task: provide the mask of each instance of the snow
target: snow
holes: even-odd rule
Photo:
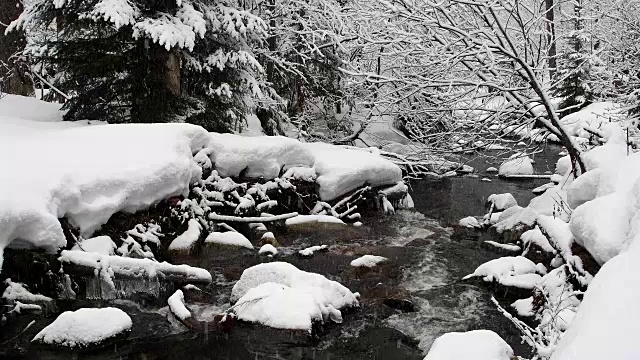
[[[299,224],[322,223],[345,224],[343,221],[333,216],[327,215],[299,215],[285,220],[285,225],[288,226],[301,225]]]
[[[51,302],[53,300],[46,296],[38,294],[33,294],[21,283],[14,282],[9,278],[4,281],[4,284],[7,286],[2,295],[2,298],[11,301],[19,301],[25,303]]]
[[[258,254],[262,254],[275,255],[279,252],[278,251],[272,244],[265,244],[259,249]]]
[[[486,170],[486,172],[490,173],[493,172],[498,172],[498,169],[494,167],[488,167]]]
[[[116,245],[109,236],[100,236],[96,237],[82,240],[71,248],[72,251],[77,251],[92,252],[101,254],[106,255],[115,255]]]
[[[317,175],[314,168],[302,167],[291,167],[283,174],[282,178],[287,179],[292,179],[305,181],[309,182],[313,182],[317,179]]]
[[[60,110],[63,104],[55,103],[51,103],[38,100],[36,98],[3,93],[0,99],[0,126],[3,127],[7,125],[12,126],[16,125],[35,128],[42,127],[49,129],[55,127],[60,128],[64,128],[75,125],[73,122],[62,122],[64,111]],[[28,119],[28,122],[23,121]]]
[[[487,198],[487,202],[491,203],[493,207],[493,211],[503,211],[511,207],[519,205],[511,193],[504,193],[502,194],[492,194]]]
[[[511,252],[521,252],[522,250],[520,246],[513,244],[506,244],[500,243],[493,241],[487,240],[489,241],[484,241],[484,243],[496,248]]]
[[[211,159],[221,177],[238,177],[242,171],[244,176],[251,178],[258,178],[273,179],[279,176],[282,168],[287,167],[312,167],[314,162],[313,154],[306,148],[304,144],[294,139],[280,136],[262,137],[245,137],[233,134],[223,134],[211,133],[213,151],[211,155]]]
[[[315,160],[314,166],[318,177],[316,181],[320,187],[319,192],[320,198],[324,201],[330,201],[348,192],[356,189],[366,184],[373,187],[395,184],[402,180],[402,173],[400,167],[381,157],[377,153],[360,149],[340,147],[323,143],[310,143],[305,146],[314,154]]]
[[[612,119],[615,120],[619,117],[620,109],[620,105],[610,102],[595,102],[576,112],[568,115],[562,118],[560,122],[565,125],[568,130],[569,135],[585,138],[592,137],[589,133],[584,130],[585,125],[586,127],[598,129],[602,127]]]
[[[132,320],[125,312],[119,309],[110,307],[97,309],[93,308],[84,308],[73,311],[67,311],[58,316],[55,321],[46,327],[35,336],[32,341],[55,345],[70,347],[86,347],[98,344],[131,329],[132,325]]]
[[[574,237],[570,229],[569,224],[559,219],[548,216],[540,215],[538,218],[538,225],[541,231],[545,233],[549,238],[551,244],[563,254],[571,255],[571,248],[574,241]]]
[[[188,222],[188,226],[187,230],[173,240],[169,246],[168,250],[191,250],[195,245],[199,239],[201,233],[202,227],[198,221],[194,219],[190,219]]]
[[[317,245],[315,246],[311,246],[299,251],[299,255],[307,257],[313,256],[314,252],[321,251],[329,248],[328,247],[327,245]]]
[[[534,172],[531,158],[525,155],[517,153],[513,155],[499,167],[499,172],[498,172],[500,176],[521,175],[533,175]]]
[[[436,339],[424,360],[452,360],[459,359],[488,360],[511,360],[514,355],[513,351],[509,345],[498,335],[494,332],[489,330],[474,330],[462,333],[458,332],[447,333]]]
[[[217,244],[235,246],[242,247],[250,249],[255,249],[251,243],[245,236],[238,232],[229,231],[227,232],[212,232],[205,238],[205,243],[213,243]]]
[[[555,253],[555,249],[551,245],[546,237],[540,230],[539,226],[534,227],[536,228],[527,231],[522,234],[520,238],[522,242],[525,249],[529,249],[534,244],[544,251],[550,253]]]
[[[323,201],[330,201],[338,197],[366,184],[373,186],[392,185],[402,180],[401,170],[398,166],[380,156],[377,149],[373,150],[345,147],[322,143],[302,143],[297,140],[280,136],[248,137],[232,134],[221,134],[211,133],[213,153],[211,159],[220,175],[225,176],[238,177],[242,172],[245,177],[272,179],[278,177],[283,169],[287,177],[307,179],[313,178],[315,174],[320,196]]]
[[[178,290],[168,298],[168,304],[171,311],[176,317],[183,321],[191,317],[191,313],[186,307],[184,303],[184,295],[182,290]]]
[[[560,341],[551,359],[558,360],[640,359],[640,347],[638,347],[637,335],[640,331],[640,291],[638,291],[640,282],[640,272],[638,268],[638,249],[634,248],[613,258],[604,264],[589,286],[577,313],[564,337]]]
[[[308,292],[304,289],[294,288],[278,283],[267,282],[250,289],[245,295],[241,297],[233,308],[237,318],[244,321],[259,323],[269,327],[285,329],[297,329],[311,331],[313,323],[331,320],[337,323],[342,323],[342,314],[330,304],[319,302],[312,293]]]
[[[235,303],[234,311],[240,320],[256,322],[272,327],[311,330],[311,324],[315,321],[325,321],[329,319],[339,323],[342,319],[340,309],[350,307],[358,306],[358,294],[351,291],[337,282],[328,280],[323,275],[302,271],[290,264],[282,262],[271,262],[257,265],[245,270],[237,283],[233,287],[230,300]]]
[[[375,267],[379,264],[388,260],[387,258],[381,256],[369,255],[364,255],[360,257],[351,261],[350,265],[354,267],[366,267],[370,268]]]
[[[460,220],[458,224],[461,226],[469,228],[477,228],[481,227],[480,223],[478,221],[475,217],[471,216],[469,216]]]
[[[146,208],[168,197],[187,193],[190,184],[201,177],[201,169],[193,159],[193,154],[209,143],[209,135],[203,128],[186,124],[128,124],[124,125],[102,125],[70,128],[61,130],[44,130],[27,135],[23,133],[2,133],[6,136],[0,143],[0,152],[13,155],[0,157],[0,181],[3,185],[0,194],[0,250],[12,243],[16,247],[36,247],[50,252],[67,244],[58,218],[67,217],[71,223],[80,229],[82,236],[88,237],[118,211],[133,212]],[[37,159],[38,166],[32,166]]]
[[[183,277],[185,281],[196,281],[208,283],[212,281],[211,275],[207,270],[186,265],[173,265],[166,262],[159,262],[148,259],[129,258],[118,256],[110,256],[93,253],[73,251],[62,251],[59,258],[59,261],[93,268],[99,274],[104,278],[111,278],[114,274],[119,274],[131,277],[155,278],[160,276],[179,275]]]

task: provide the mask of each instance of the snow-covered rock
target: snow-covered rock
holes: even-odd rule
[[[619,104],[608,102],[595,102],[576,112],[563,117],[560,121],[566,126],[570,135],[585,138],[591,137],[591,134],[584,130],[585,127],[597,129],[601,128],[613,118],[615,120],[619,118],[621,113]]]
[[[187,230],[173,240],[170,244],[168,249],[171,251],[188,251],[192,249],[200,238],[202,227],[199,222],[195,219],[189,219]]]
[[[254,249],[252,243],[245,236],[238,232],[229,231],[227,232],[212,232],[205,238],[205,243],[212,243],[221,245],[225,245],[243,247],[250,249]]]
[[[493,206],[493,211],[500,212],[498,211],[503,211],[511,207],[518,205],[516,200],[511,193],[504,193],[502,194],[492,194],[487,198],[487,202]]]
[[[525,155],[521,154],[514,154],[506,161],[500,165],[498,172],[500,176],[521,175],[533,175],[534,171],[531,158]]]
[[[314,246],[311,246],[299,251],[299,255],[306,257],[312,257],[315,252],[322,251],[328,249],[328,245],[318,245]]]
[[[278,251],[272,244],[265,244],[259,249],[258,254],[271,255],[275,255],[279,252]]]
[[[72,347],[86,347],[99,344],[122,333],[130,330],[132,326],[132,320],[125,312],[116,308],[108,307],[106,308],[84,308],[74,311],[67,311],[58,316],[55,321],[42,330],[34,337],[32,341],[53,345]]]
[[[468,359],[479,360],[511,360],[514,355],[512,348],[498,335],[494,332],[489,330],[475,330],[462,333],[454,332],[445,334],[436,339],[424,360],[464,360]]]
[[[301,329],[311,331],[311,326],[314,321],[324,321],[331,320],[337,322],[342,322],[340,309],[350,307],[358,306],[358,296],[337,282],[328,280],[323,275],[301,271],[291,264],[280,262],[273,262],[256,265],[245,270],[240,279],[233,287],[230,300],[235,303],[233,309],[239,319],[247,321],[257,322],[269,326],[278,328]]]
[[[81,241],[72,247],[71,251],[78,251],[93,252],[105,255],[115,255],[116,245],[109,236],[98,236],[93,238],[85,239]]]
[[[364,255],[360,257],[351,261],[350,265],[354,267],[366,267],[371,268],[376,266],[380,263],[384,262],[388,260],[387,258],[381,256],[371,255]]]
[[[460,220],[458,224],[461,226],[469,228],[477,228],[481,227],[480,223],[478,221],[475,217],[471,216],[469,216]]]

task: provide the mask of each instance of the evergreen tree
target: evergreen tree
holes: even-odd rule
[[[261,19],[242,9],[234,1],[192,0],[33,0],[18,19],[9,27],[26,29],[32,40],[25,51],[43,72],[50,74],[56,87],[72,97],[64,106],[67,110],[66,119],[95,119],[113,122],[158,122],[185,121],[202,125],[211,130],[223,131],[239,126],[253,105],[252,99],[270,95],[260,77],[262,68],[252,54],[252,46],[266,36],[266,25]]]
[[[574,28],[570,33],[568,39],[569,49],[565,52],[561,58],[561,64],[556,75],[558,83],[555,95],[564,98],[560,104],[561,116],[566,115],[588,105],[594,101],[595,92],[591,84],[596,76],[597,68],[600,64],[598,57],[591,45],[592,41],[592,35],[586,30],[586,23],[588,19],[585,15],[585,11],[581,0],[574,1],[573,23]]]

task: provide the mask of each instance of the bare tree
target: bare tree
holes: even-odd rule
[[[503,138],[519,127],[526,127],[529,131],[537,124],[556,136],[568,150],[576,172],[585,172],[580,150],[561,123],[543,80],[546,76],[548,55],[546,44],[547,11],[536,1],[517,0],[501,1],[479,0],[448,0],[435,3],[422,1],[356,1],[342,13],[348,20],[343,21],[359,39],[351,48],[358,55],[342,70],[352,78],[349,91],[356,98],[368,98],[366,118],[395,116],[409,133],[437,151],[444,152],[456,149],[451,140],[473,145],[478,141]]]

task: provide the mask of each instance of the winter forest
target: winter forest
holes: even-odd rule
[[[0,358],[199,359],[640,360],[640,309],[640,180],[640,0],[0,0]]]

